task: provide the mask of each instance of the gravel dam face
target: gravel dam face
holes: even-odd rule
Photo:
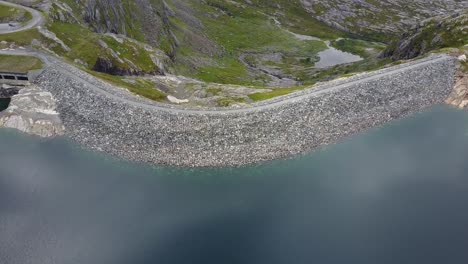
[[[309,151],[319,146],[335,142],[344,137],[424,109],[429,106],[443,102],[452,90],[455,70],[455,58],[439,55],[373,72],[321,84],[301,92],[259,103],[247,108],[237,109],[186,109],[153,103],[137,98],[122,90],[118,90],[73,67],[58,61],[50,64],[38,79],[37,84],[54,95],[58,102],[58,111],[66,129],[66,134],[83,145],[131,160],[179,166],[236,166],[287,157]]]

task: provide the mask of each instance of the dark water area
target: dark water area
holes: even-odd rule
[[[67,264],[150,264],[300,264],[305,263],[346,264],[437,264],[468,263],[468,113],[445,107],[436,107],[428,111],[356,136],[301,157],[242,168],[210,169],[181,169],[134,164],[84,150],[65,139],[44,140],[23,135],[10,130],[0,130],[0,264],[54,263]]]
[[[10,98],[0,98],[0,112],[8,108],[9,105],[11,100]]]

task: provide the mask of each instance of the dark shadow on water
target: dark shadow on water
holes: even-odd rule
[[[448,107],[436,107],[429,111],[362,134],[301,157],[242,168],[214,169],[184,169],[138,165],[83,150],[64,139],[42,140],[16,133],[11,130],[0,130],[0,263],[17,264],[61,263],[66,264],[147,264],[152,263],[175,264],[296,264],[309,263],[332,264],[427,264],[468,263],[468,114]]]

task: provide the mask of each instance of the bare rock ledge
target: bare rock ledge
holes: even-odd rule
[[[0,127],[13,128],[29,134],[45,137],[52,137],[64,134],[64,127],[59,116],[58,112],[55,111],[56,107],[55,100],[50,92],[45,92],[36,86],[28,86],[20,90],[17,95],[12,96],[9,107],[4,111],[0,113]]]
[[[468,107],[468,73],[465,73],[461,71],[457,71],[456,78],[454,88],[452,92],[446,101],[447,104],[455,106],[461,109],[464,109]]]

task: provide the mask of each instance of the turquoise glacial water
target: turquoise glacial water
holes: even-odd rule
[[[449,264],[468,263],[468,113],[439,105],[428,111],[361,134],[303,156],[242,168],[208,169],[183,169],[135,164],[85,150],[64,139],[45,140],[23,135],[10,130],[0,130],[0,263],[5,264],[79,264],[146,264],[150,263],[173,264],[354,264]]]

